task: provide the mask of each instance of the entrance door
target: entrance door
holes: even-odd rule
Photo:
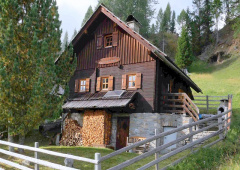
[[[127,138],[129,135],[129,117],[118,117],[117,122],[117,131],[116,144],[116,148],[117,150],[122,148],[125,147],[126,147],[126,142]]]
[[[177,136],[177,133],[173,133],[169,135],[164,137],[164,144],[166,144],[175,140],[176,140]],[[176,144],[172,145],[165,149],[169,151],[176,148]],[[174,127],[164,127],[164,132],[174,129]]]

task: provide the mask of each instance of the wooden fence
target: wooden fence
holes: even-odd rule
[[[27,160],[35,164],[34,169],[35,170],[39,170],[39,165],[55,169],[64,170],[78,170],[75,168],[67,167],[62,165],[53,163],[43,160],[39,159],[38,154],[39,153],[41,153],[55,156],[60,157],[72,159],[74,160],[86,162],[94,164],[98,166],[98,163],[99,153],[95,153],[95,159],[92,159],[81,157],[68,154],[65,154],[61,153],[38,148],[38,142],[35,143],[35,147],[33,147],[12,143],[5,141],[0,140],[0,144],[23,149],[31,151],[35,152],[34,153],[34,158],[20,154],[12,152],[2,149],[0,149],[0,153],[14,157],[24,160]],[[24,170],[29,170],[31,169],[27,167],[4,159],[0,158],[0,163],[2,163],[10,166],[13,167]]]
[[[224,139],[225,136],[230,126],[231,121],[232,109],[231,109],[221,113],[220,111],[217,115],[195,122],[191,123],[169,131],[157,134],[154,136],[133,144],[133,145],[123,148],[107,155],[99,158],[98,164],[100,169],[102,162],[108,159],[130,150],[137,147],[148,143],[156,140],[156,147],[149,151],[124,162],[113,167],[108,170],[119,170],[123,168],[131,165],[154,154],[155,154],[155,159],[149,163],[139,168],[138,170],[143,170],[155,165],[156,169],[159,169],[158,164],[164,160],[168,159],[168,158],[188,149],[192,149],[194,146],[198,145],[207,140],[218,135],[219,135],[219,138],[205,146],[206,147],[211,146],[215,144]],[[185,129],[189,129],[189,133],[184,135],[177,139],[168,143],[159,146],[159,141],[164,137],[177,132],[180,132]],[[169,147],[182,141],[188,139],[189,143],[170,152],[164,155],[159,156],[159,152]],[[193,136],[216,126],[218,126],[218,130],[209,135],[194,141],[193,140]],[[219,121],[201,129],[194,130],[193,126],[194,127],[207,122],[214,120],[215,118]],[[182,158],[172,163],[173,164],[178,163]],[[164,167],[163,169],[168,168]]]
[[[224,99],[229,100],[227,101],[232,102],[232,95],[224,96],[211,96],[205,95],[207,96],[194,96],[194,101],[193,101],[198,107],[201,111],[201,113],[205,113],[208,114],[211,109],[215,109],[215,112],[216,110],[220,105],[221,100]]]

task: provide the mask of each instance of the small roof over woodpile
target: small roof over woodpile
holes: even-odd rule
[[[113,96],[105,97],[107,92],[86,93],[84,94],[83,94],[77,98],[71,99],[61,107],[64,109],[90,109],[97,108],[95,109],[106,108],[122,108],[127,106],[134,98],[137,92],[128,92],[126,91],[118,97],[117,96]]]

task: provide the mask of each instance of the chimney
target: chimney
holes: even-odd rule
[[[137,19],[132,15],[129,15],[127,19],[126,20],[128,26],[133,30],[138,33],[139,33],[139,30],[141,25]]]

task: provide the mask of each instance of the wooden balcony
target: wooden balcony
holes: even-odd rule
[[[199,109],[192,101],[186,93],[165,93],[167,94],[163,94],[162,103],[162,112],[167,113],[171,113],[186,114],[190,115],[192,117],[194,121],[198,121],[199,119]]]

